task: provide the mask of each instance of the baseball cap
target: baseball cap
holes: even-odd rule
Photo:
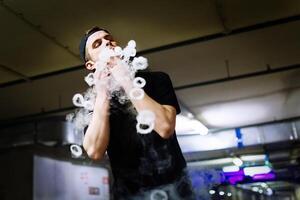
[[[89,37],[96,32],[100,31],[104,31],[108,33],[110,32],[105,29],[101,28],[100,28],[96,26],[87,31],[85,35],[82,38],[79,45],[79,51],[81,59],[85,62],[87,61],[86,58],[86,43]]]

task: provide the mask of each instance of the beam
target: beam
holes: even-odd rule
[[[73,106],[69,106],[71,107],[66,107],[53,110],[46,111],[33,114],[31,114],[23,116],[0,121],[0,128],[20,123],[28,122],[43,118],[48,117],[52,115],[57,115],[61,113],[73,112],[77,107]]]
[[[175,87],[173,88],[178,91],[179,90],[190,89],[190,88],[203,86],[221,83],[231,81],[248,78],[276,73],[287,71],[300,69],[300,64],[294,64],[296,65],[282,66],[284,67],[275,68],[273,69],[268,66],[266,70],[250,73],[234,76],[212,80],[202,82],[198,82]]]
[[[23,82],[24,81],[30,82],[31,80],[30,78],[23,74],[5,65],[1,64],[0,63],[0,68],[4,69],[3,70],[15,75],[21,78],[22,78]]]

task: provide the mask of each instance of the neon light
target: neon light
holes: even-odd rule
[[[243,162],[240,158],[236,157],[232,159],[232,161],[235,165],[239,167],[243,165]]]
[[[240,168],[238,166],[234,165],[230,166],[226,166],[222,168],[223,172],[236,172],[240,170]]]
[[[252,179],[255,180],[272,180],[276,178],[275,174],[271,172],[272,173],[262,174],[258,174],[253,176]]]
[[[244,178],[244,176],[242,175],[238,175],[240,176],[233,176],[228,178],[229,183],[233,185],[234,185],[238,182],[242,181]]]
[[[253,167],[245,167],[244,169],[244,173],[246,176],[250,176],[253,177],[254,175],[261,174],[266,174],[270,172],[271,172],[271,168],[268,166],[257,166]]]

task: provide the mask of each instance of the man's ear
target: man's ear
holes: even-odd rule
[[[92,61],[90,60],[86,62],[85,65],[88,70],[91,70],[95,69],[95,63]]]

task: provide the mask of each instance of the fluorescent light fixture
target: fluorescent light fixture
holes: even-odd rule
[[[227,164],[232,162],[232,159],[230,158],[222,158],[218,159],[214,159],[201,161],[189,162],[186,164],[190,167],[199,167],[212,166],[223,165],[227,165]]]
[[[254,167],[245,167],[244,169],[244,173],[245,175],[253,177],[254,175],[261,174],[266,174],[270,172],[271,172],[271,168],[268,166],[256,166]]]
[[[232,160],[233,164],[239,167],[243,165],[243,161],[239,158],[238,157],[234,157]]]
[[[271,112],[274,105],[267,102],[267,99],[265,99],[263,104],[259,101],[251,99],[247,99],[245,100],[222,103],[210,105],[205,107],[205,109],[201,110],[201,114],[199,116],[206,121],[209,125],[222,128],[227,127],[237,127],[243,124],[251,124],[256,123],[261,120],[265,119],[269,114]],[[254,112],[255,110],[255,114],[253,114]]]
[[[236,172],[240,170],[240,168],[238,166],[234,165],[230,166],[226,166],[222,168],[222,171],[225,172]]]
[[[262,154],[258,154],[260,155],[248,155],[240,156],[241,160],[248,162],[255,161],[264,161],[266,159],[266,155]]]
[[[205,126],[198,120],[189,116],[179,115],[177,115],[176,118],[176,127],[175,127],[177,135],[187,135],[194,134],[207,135],[208,133],[208,128]]]

